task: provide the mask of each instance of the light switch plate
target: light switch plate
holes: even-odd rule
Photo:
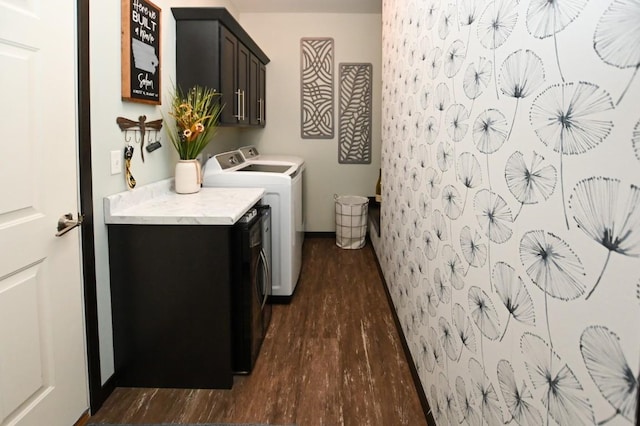
[[[122,158],[123,154],[121,151],[115,150],[116,151],[111,151],[110,154],[111,175],[114,175],[122,173]]]

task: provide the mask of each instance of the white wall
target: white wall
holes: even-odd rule
[[[258,14],[242,13],[240,17],[240,23],[272,61],[267,66],[267,125],[263,132],[241,132],[243,144],[254,143],[265,153],[295,155],[304,158],[307,164],[304,200],[306,208],[306,232],[327,232],[335,230],[334,217],[334,194],[342,195],[347,194],[369,196],[374,194],[380,161],[381,59],[381,14]],[[338,164],[338,103],[334,103],[335,137],[331,140],[300,139],[300,41],[301,37],[332,37],[334,41],[334,97],[338,97],[338,67],[341,62],[360,62],[371,63],[373,67],[372,104],[372,163],[365,165]]]
[[[618,102],[637,66],[639,4],[635,2],[584,1],[574,10],[564,2],[531,1],[457,2],[460,12],[445,2],[431,2],[433,13],[414,0],[383,0],[383,118],[382,167],[383,173],[382,232],[378,257],[437,424],[486,424],[549,424],[550,418],[562,425],[601,424],[614,415],[611,425],[633,425],[638,388],[640,301],[640,151],[638,102],[640,79],[633,79],[625,96]],[[473,100],[469,96],[480,58],[496,63],[480,73],[482,94]],[[436,123],[436,130],[429,132],[426,122]],[[437,57],[438,68],[431,67],[431,57]],[[467,111],[455,118],[456,109]],[[475,156],[477,163],[464,160]],[[513,121],[513,133],[506,137]]]
[[[92,157],[96,267],[101,366],[102,381],[106,381],[114,372],[110,298],[107,233],[103,213],[103,197],[127,190],[123,173],[111,176],[110,171],[110,150],[122,151],[124,147],[124,135],[116,124],[116,117],[121,116],[136,120],[141,115],[146,115],[148,121],[162,118],[161,109],[166,114],[166,105],[175,77],[175,23],[170,7],[220,6],[225,7],[234,15],[235,10],[231,2],[224,0],[154,0],[155,4],[162,9],[162,36],[161,70],[163,107],[159,107],[138,103],[121,101],[121,40],[120,36],[121,22],[121,7],[118,1],[92,0],[90,6],[90,53]],[[145,163],[140,160],[140,147],[136,145],[132,164],[132,172],[138,187],[152,182],[171,177],[177,156],[166,136],[162,135],[162,147],[152,153],[145,152]],[[238,147],[237,131],[232,129],[221,129],[207,151],[220,152]]]

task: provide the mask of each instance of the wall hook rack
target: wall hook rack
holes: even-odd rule
[[[144,153],[143,149],[145,142],[145,137],[149,138],[146,149],[149,153],[161,147],[158,137],[158,132],[162,127],[163,120],[159,119],[147,122],[147,118],[145,114],[138,117],[138,121],[131,120],[124,117],[117,117],[116,121],[121,130],[125,132],[125,142],[129,147],[131,140],[131,136],[128,135],[128,131],[134,131],[134,138],[136,143],[140,143],[142,160],[144,163]],[[153,131],[156,140],[151,143],[151,131]]]

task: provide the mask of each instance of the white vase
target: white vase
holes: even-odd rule
[[[176,163],[174,180],[175,192],[181,194],[188,194],[195,193],[200,191],[202,181],[201,168],[199,161],[195,159],[191,160],[180,160]]]

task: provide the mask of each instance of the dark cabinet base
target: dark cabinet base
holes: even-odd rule
[[[178,225],[108,225],[115,366],[117,386],[134,387],[209,388],[231,388],[233,383],[231,360],[230,287],[230,242],[232,227],[226,226]]]

